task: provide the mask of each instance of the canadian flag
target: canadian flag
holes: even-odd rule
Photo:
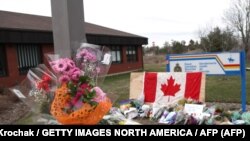
[[[134,81],[132,80],[131,89],[136,89],[135,86],[137,86],[137,88],[141,89],[141,98],[143,98],[145,103],[156,103],[160,105],[166,105],[178,102],[179,100],[184,98],[189,99],[191,99],[204,102],[205,84],[205,74],[200,72],[188,73],[172,73],[158,72],[160,73],[152,72],[147,72],[143,74],[140,74],[144,76],[137,75],[139,74],[133,75],[137,77],[135,77],[131,76],[131,79],[135,79]],[[129,97],[131,98],[136,98],[135,95],[131,94],[133,95]],[[134,91],[135,90],[130,90],[130,94]],[[141,77],[142,81],[139,81]],[[137,78],[140,77],[139,79]]]

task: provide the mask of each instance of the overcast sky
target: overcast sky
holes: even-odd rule
[[[120,30],[139,35],[144,36],[149,38],[149,46],[154,41],[156,45],[162,46],[165,41],[178,40],[178,41],[185,40],[188,42],[191,39],[198,39],[197,31],[208,26],[217,26],[215,25],[223,26],[222,17],[224,12],[229,6],[231,0],[84,0],[85,21],[96,24]],[[51,16],[50,0],[0,0],[0,10],[10,11],[33,14],[38,15]]]

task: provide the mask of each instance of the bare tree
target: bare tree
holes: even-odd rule
[[[247,53],[250,47],[250,0],[233,0],[232,3],[231,7],[225,12],[224,19],[229,25],[231,27],[240,34],[241,40],[243,44],[243,47]]]

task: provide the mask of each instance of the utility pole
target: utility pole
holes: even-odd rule
[[[84,17],[83,0],[51,0],[52,18],[53,35],[54,45],[54,50],[55,54],[59,54],[62,57],[71,57],[80,46],[81,42],[87,42],[86,37],[84,23]]]

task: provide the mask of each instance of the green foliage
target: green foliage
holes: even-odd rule
[[[84,76],[80,76],[79,81],[80,84],[86,83],[90,82],[91,79],[87,76],[85,74]]]
[[[68,85],[68,87],[70,91],[70,93],[69,93],[72,97],[75,96],[76,92],[77,94],[77,87],[73,82],[69,82]]]
[[[160,48],[159,50],[159,54],[161,54],[165,55],[170,53],[170,49],[172,48]]]
[[[95,90],[91,90],[94,86],[94,84],[91,78],[87,76],[80,76],[79,79],[78,83],[77,83],[73,81],[69,81],[67,84],[68,89],[69,87],[69,95],[71,96],[71,100],[79,96],[81,101],[84,103],[87,103],[91,105],[92,106],[97,106],[98,103],[93,100],[96,96],[96,92]],[[76,107],[72,106],[69,106],[71,107],[66,107],[65,110],[66,112],[70,112]],[[81,94],[80,96],[78,95]],[[71,104],[73,104],[72,102]]]
[[[172,53],[176,54],[180,54],[185,52],[186,50],[185,44],[182,43],[178,41],[172,41]]]
[[[92,106],[96,106],[98,103],[94,101],[93,102],[93,98],[96,96],[96,92],[95,91],[91,91],[85,90],[85,93],[82,97],[83,104],[84,103],[88,103]]]
[[[198,49],[199,48],[199,44],[197,40],[195,43],[195,41],[191,39],[189,42],[189,45],[187,46],[189,51],[192,50]]]
[[[188,49],[190,50],[194,50],[195,48],[195,42],[191,39],[189,42]]]
[[[238,41],[237,40],[234,36],[232,31],[228,29],[222,30],[218,27],[216,27],[206,35],[200,39],[201,41],[200,45],[201,43],[202,49],[206,52],[214,52],[229,51],[231,50],[238,45]]]

